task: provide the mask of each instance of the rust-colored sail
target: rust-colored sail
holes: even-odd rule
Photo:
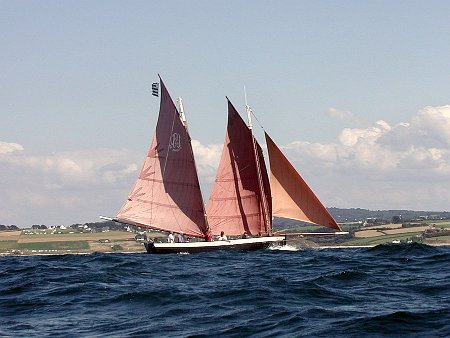
[[[241,235],[244,231],[252,235],[265,234],[271,231],[271,214],[269,182],[261,149],[247,126],[229,100],[228,103],[228,120],[227,131],[221,159],[215,180],[207,207],[208,222],[211,233],[217,236],[222,230],[227,235]]]
[[[272,208],[273,216],[294,219],[312,223],[341,231],[341,229],[334,219],[320,201],[304,180],[295,169],[266,132],[265,134],[266,142],[268,149],[271,173],[270,181],[272,194]]]
[[[203,237],[207,232],[203,201],[201,193],[191,145],[191,140],[187,131],[180,119],[179,114],[164,84],[161,79],[161,98],[159,115],[155,134],[143,166],[133,189],[125,203],[118,213],[116,218],[122,222],[166,231],[181,232],[192,236]]]

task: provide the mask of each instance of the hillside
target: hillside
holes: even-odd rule
[[[333,208],[327,208],[328,210],[338,223],[342,223],[364,221],[369,218],[376,218],[390,222],[394,216],[401,216],[403,220],[412,220],[426,216],[427,218],[438,219],[450,219],[450,212],[444,211],[424,211],[402,210],[372,210],[357,208],[344,209],[332,207]],[[106,226],[111,230],[124,230],[124,226],[114,222],[101,221],[99,222],[95,222],[87,223],[87,226],[93,229],[100,229]],[[281,229],[288,228],[294,225],[298,226],[299,222],[294,220],[274,218],[274,228]],[[0,224],[0,230],[19,230],[19,228],[27,228],[24,226],[19,224],[13,225],[4,225]],[[33,226],[33,228],[46,228],[50,226],[48,225],[41,224]],[[76,228],[79,224],[64,224],[68,227],[70,226]]]

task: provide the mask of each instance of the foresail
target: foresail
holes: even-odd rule
[[[334,219],[320,201],[304,180],[272,140],[265,132],[266,142],[268,149],[271,173],[270,178],[270,182],[272,194],[272,210],[273,216],[293,219],[312,223],[341,231],[341,229]]]
[[[222,230],[227,235],[241,235],[244,231],[252,235],[264,234],[271,230],[270,202],[270,188],[268,182],[267,171],[263,165],[260,172],[258,172],[256,153],[259,161],[263,162],[261,149],[247,126],[229,100],[228,102],[228,122],[226,136],[220,163],[207,207],[208,222],[211,233],[217,236]],[[260,181],[264,185],[261,190]],[[269,203],[264,203],[265,199]]]
[[[166,231],[181,232],[192,236],[203,237],[207,230],[203,201],[202,197],[189,134],[179,118],[179,114],[164,84],[161,79],[161,98],[159,115],[155,134],[143,166],[134,187],[127,200],[117,215],[117,219],[122,222]]]

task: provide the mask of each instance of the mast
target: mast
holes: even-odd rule
[[[259,187],[260,189],[262,210],[263,212],[263,217],[265,229],[266,234],[269,234],[271,231],[271,221],[270,223],[271,218],[269,214],[269,210],[267,198],[264,188],[264,187],[261,170],[261,165],[259,155],[258,153],[257,155],[256,140],[253,135],[253,142],[254,148],[253,146],[257,170]]]
[[[204,202],[201,194],[198,175],[194,160],[191,139],[176,107],[160,77],[161,96],[159,114],[155,132],[141,170],[127,199],[115,218],[120,222],[164,231],[181,232],[189,236],[204,237],[208,230],[205,220],[205,211]]]
[[[192,159],[193,160],[195,169],[197,173],[197,180],[198,178],[198,172],[193,151],[192,144],[192,140],[189,133],[187,121],[184,109],[183,100],[181,97],[178,97],[177,102],[179,106],[179,114],[181,121],[183,124],[186,130],[186,132],[189,138],[189,142],[191,143],[191,147]],[[210,233],[206,210],[205,209],[205,205],[206,204],[202,203],[204,219],[205,220],[206,228],[205,236]],[[201,187],[199,180],[198,179],[198,184],[201,196],[203,196],[202,190]]]
[[[184,111],[183,101],[181,97],[178,97],[177,101],[179,105],[179,110],[180,118],[187,130],[187,122],[186,117]]]
[[[249,129],[252,130],[252,117],[251,119],[252,112],[251,108],[248,104],[247,99],[246,88],[244,84],[244,88],[245,104],[245,108],[247,113],[248,125]],[[252,134],[253,136],[253,133]]]
[[[268,200],[270,200],[270,193],[269,180],[261,156],[262,152],[246,123],[239,114],[227,97],[228,109],[228,119],[224,145],[221,158],[206,209],[207,211],[209,227],[213,235],[218,235],[222,230],[228,235],[241,236],[245,230],[248,234],[255,236],[265,232],[264,209],[262,205],[260,175],[264,184],[264,190]],[[258,171],[255,152],[260,159],[261,175]],[[269,205],[269,213],[271,208]]]
[[[269,214],[269,210],[268,203],[264,187],[264,184],[261,171],[261,167],[259,155],[257,149],[257,142],[253,132],[251,114],[252,116],[252,109],[248,104],[246,91],[245,84],[244,86],[245,104],[245,108],[247,113],[248,123],[248,127],[251,133],[253,144],[253,154],[255,159],[257,170],[259,189],[260,189],[262,212],[263,210],[263,217],[265,229],[266,234],[270,233],[272,229],[271,222],[271,217]]]

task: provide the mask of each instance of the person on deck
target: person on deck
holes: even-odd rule
[[[168,236],[167,241],[169,243],[174,243],[174,236],[172,232],[170,232]]]
[[[226,241],[228,240],[226,234],[225,236],[224,231],[221,231],[221,233],[218,239],[220,241]]]
[[[246,231],[245,230],[241,237],[242,239],[246,239],[249,238],[249,237]]]
[[[184,237],[183,233],[178,233],[176,236],[176,242],[181,243],[187,242],[186,241]]]

